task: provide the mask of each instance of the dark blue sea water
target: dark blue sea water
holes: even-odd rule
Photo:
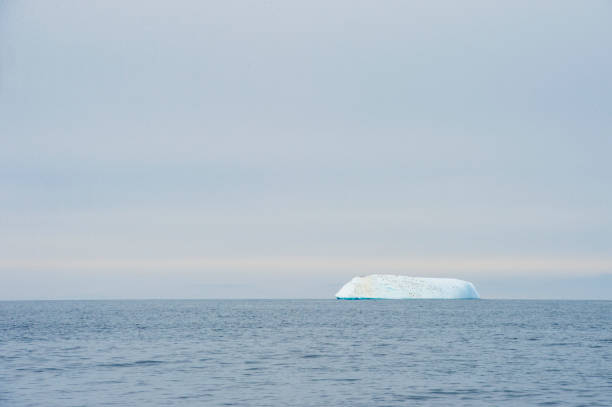
[[[0,405],[5,406],[385,406],[537,406],[612,406],[612,302],[596,301],[411,300],[399,301],[278,300],[225,300],[161,301],[78,301],[0,302]]]

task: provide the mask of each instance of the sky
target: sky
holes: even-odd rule
[[[0,1],[0,300],[33,299],[189,298],[331,298],[352,276],[379,273],[462,278],[474,283],[483,298],[612,299],[612,3],[608,1],[324,1],[103,1]]]

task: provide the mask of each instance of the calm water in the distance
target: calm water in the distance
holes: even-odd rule
[[[469,406],[522,405],[612,406],[612,301],[576,301],[420,300],[392,301],[280,300],[196,300],[192,301],[82,301],[0,302],[0,405],[5,406],[305,406]]]

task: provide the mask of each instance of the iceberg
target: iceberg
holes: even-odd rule
[[[357,299],[479,299],[480,297],[473,284],[463,280],[448,278],[432,278],[412,277],[399,275],[373,274],[362,277],[355,277],[341,288],[336,294],[336,298],[348,300]]]

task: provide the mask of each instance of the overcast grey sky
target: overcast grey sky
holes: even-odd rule
[[[384,272],[469,279],[488,298],[612,298],[612,2],[608,1],[208,1],[57,1],[0,1],[0,299],[91,298],[330,297],[351,276]]]

